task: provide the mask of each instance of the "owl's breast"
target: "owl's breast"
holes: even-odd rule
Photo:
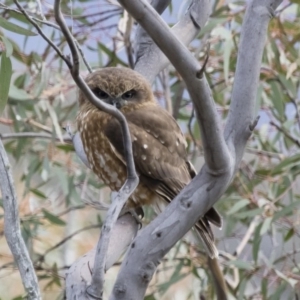
[[[109,120],[110,116],[103,112],[90,110],[86,112],[80,112],[77,117],[77,123],[85,152],[90,165],[94,173],[107,185],[114,191],[119,190],[126,179],[126,169],[123,163],[116,154],[116,151],[109,141],[104,132],[104,127]]]
[[[77,124],[87,158],[92,170],[105,184],[109,186],[112,191],[118,191],[124,183],[127,177],[127,173],[126,166],[119,152],[110,142],[105,133],[105,127],[111,116],[98,110],[94,111],[80,112],[77,117]],[[137,188],[131,196],[129,201],[126,206],[129,208],[143,205],[152,204],[159,198],[157,194],[142,182],[140,182]]]

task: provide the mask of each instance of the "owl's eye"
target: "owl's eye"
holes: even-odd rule
[[[103,91],[99,88],[95,88],[92,90],[95,95],[100,99],[107,99],[109,97],[108,94]]]
[[[135,91],[133,90],[131,90],[126,92],[122,95],[122,99],[123,99],[127,100],[132,98],[135,94]]]

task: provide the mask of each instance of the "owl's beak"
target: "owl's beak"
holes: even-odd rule
[[[120,109],[122,105],[121,104],[122,99],[118,97],[119,98],[110,98],[110,101],[111,105],[112,105],[118,109]]]

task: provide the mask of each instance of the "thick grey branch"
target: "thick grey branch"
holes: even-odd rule
[[[66,293],[67,299],[89,299],[86,291],[88,284],[90,284],[92,275],[96,251],[96,247],[90,251],[80,258],[72,265],[67,273],[66,282]],[[109,244],[108,250],[108,254],[105,268],[108,269],[112,266],[126,249],[136,235],[139,226],[134,219],[131,214],[125,214],[118,219],[113,229]]]
[[[2,194],[4,213],[4,233],[8,244],[20,272],[22,281],[29,298],[33,300],[37,299],[41,299],[37,278],[25,244],[21,234],[20,228],[18,206],[13,180],[7,155],[1,140],[0,141],[0,185]]]
[[[241,42],[241,48],[239,52],[239,65],[237,73],[239,84],[235,83],[234,97],[231,108],[231,114],[226,129],[226,138],[230,152],[230,156],[218,133],[205,142],[212,143],[218,141],[217,145],[213,145],[218,152],[226,149],[225,154],[220,156],[213,153],[211,157],[217,160],[212,164],[206,159],[206,163],[199,174],[192,181],[157,218],[141,231],[133,242],[131,248],[122,265],[110,299],[142,299],[149,283],[161,259],[169,250],[191,227],[219,198],[226,189],[232,178],[237,165],[242,156],[245,145],[253,127],[254,113],[253,109],[259,75],[259,62],[261,62],[263,42],[257,52],[255,44],[248,45],[246,41],[258,40],[258,44],[265,40],[267,24],[273,11],[281,1],[275,0],[264,1],[254,0],[249,4],[243,28]],[[205,87],[206,81],[200,78],[198,84],[206,94],[197,101],[197,82],[195,78],[199,69],[197,62],[191,59],[186,51],[168,31],[150,7],[143,1],[133,1],[119,0],[133,16],[145,29],[166,54],[185,80],[189,91],[198,111],[201,127],[217,120],[215,110],[212,103],[206,103],[208,99],[212,102],[209,89]],[[211,165],[219,162],[219,158],[226,168],[216,176],[211,170]],[[245,57],[244,53],[249,48],[249,57]],[[218,124],[213,124],[214,130],[219,130]],[[203,129],[205,139],[209,130]],[[250,79],[251,84],[245,83],[246,78]],[[228,163],[222,161],[227,157]],[[240,86],[240,93],[236,93]],[[245,58],[245,66],[242,65]],[[249,75],[250,71],[255,73]],[[200,107],[204,111],[199,111]],[[201,120],[203,116],[205,121]]]
[[[137,47],[137,55],[135,69],[145,77],[152,83],[158,73],[164,69],[169,64],[169,60],[156,44],[153,41],[142,29],[138,29],[136,39],[139,43]],[[184,15],[177,24],[175,24],[171,30],[176,37],[180,40],[182,44],[187,45],[194,39],[199,32],[201,28],[203,28],[208,19],[211,9],[211,5],[209,0],[200,1],[198,0],[192,0],[187,10]],[[165,9],[168,1],[153,1],[152,3],[154,8],[160,13]],[[157,2],[161,2],[159,7]]]
[[[253,0],[248,6],[243,25],[239,47],[237,64],[232,94],[232,98],[229,113],[224,135],[231,152],[235,157],[234,159],[237,167],[241,159],[248,139],[253,129],[252,123],[255,122],[254,110],[257,92],[263,49],[266,41],[268,24],[270,20],[274,15],[274,11],[283,0]]]
[[[184,45],[180,42],[167,25],[160,17],[156,11],[150,6],[146,0],[118,0],[124,7],[139,23],[148,33],[149,35],[169,59],[180,74],[186,83],[187,88],[194,103],[199,120],[204,150],[205,161],[210,171],[215,174],[222,172],[228,168],[229,159],[229,155],[221,129],[218,115],[212,98],[211,91],[205,77],[198,78],[201,69],[198,62]],[[209,5],[209,1],[205,0],[199,1],[204,4]],[[194,23],[198,24],[197,20],[193,19]]]

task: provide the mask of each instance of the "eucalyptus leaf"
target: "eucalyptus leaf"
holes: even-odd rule
[[[12,66],[10,58],[5,55],[4,51],[1,56],[1,60],[0,79],[0,83],[1,81],[0,88],[0,115],[1,115],[7,103],[10,86],[10,84],[12,73]]]
[[[19,34],[27,36],[36,36],[37,34],[29,30],[23,28],[15,24],[8,21],[4,18],[0,16],[0,27],[1,27],[9,31]]]
[[[13,51],[13,46],[9,39],[4,36],[1,36],[1,38],[5,46],[5,53],[7,57],[10,57],[12,55]]]

